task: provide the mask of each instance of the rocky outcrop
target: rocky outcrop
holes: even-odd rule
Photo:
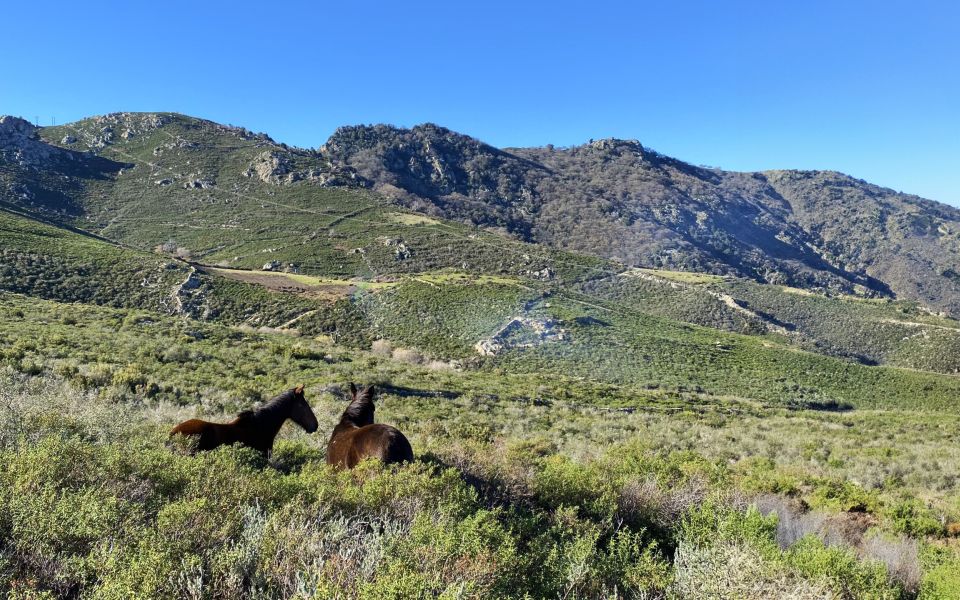
[[[509,349],[534,347],[545,343],[566,341],[568,337],[567,332],[559,326],[558,322],[550,318],[518,316],[512,318],[491,336],[476,343],[474,348],[481,356],[493,356]]]
[[[474,139],[433,124],[423,124],[410,129],[400,129],[384,125],[340,127],[319,150],[335,166],[350,167],[384,193],[411,208],[437,214],[442,214],[442,206],[462,208],[455,217],[480,225],[503,227],[522,236],[529,234],[523,225],[522,213],[534,210],[537,201],[529,183],[542,174],[542,167]]]
[[[169,122],[170,116],[153,113],[138,113],[120,112],[94,117],[82,122],[78,130],[82,140],[93,150],[99,150],[114,143],[116,139],[127,140],[144,135],[163,126]]]
[[[188,189],[207,189],[215,187],[215,182],[210,179],[202,178],[192,178],[183,184],[183,188]]]
[[[258,155],[244,172],[244,176],[257,179],[265,183],[276,185],[286,185],[301,181],[311,182],[324,187],[335,186],[348,186],[360,183],[355,172],[351,168],[335,167],[331,165],[317,166],[306,166],[298,169],[294,154],[273,149],[265,151]],[[312,162],[317,163],[315,158]]]
[[[11,116],[0,116],[0,158],[25,167],[41,168],[52,160],[71,159],[72,155],[40,140],[37,127],[23,119]]]
[[[403,239],[389,238],[385,237],[379,239],[384,246],[392,247],[394,251],[394,255],[397,260],[406,260],[412,256],[412,251]]]
[[[187,277],[175,287],[171,295],[173,313],[199,319],[208,319],[210,312],[203,283],[195,268],[191,266],[188,271]]]

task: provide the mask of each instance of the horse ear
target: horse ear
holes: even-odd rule
[[[350,381],[350,389],[351,395],[355,397],[357,394],[357,389],[354,383]]]
[[[366,388],[365,392],[371,399],[374,395],[375,389],[374,385],[370,385]]]
[[[304,384],[300,384],[294,389],[295,395],[299,395],[303,394],[304,390]]]

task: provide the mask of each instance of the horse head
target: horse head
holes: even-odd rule
[[[373,384],[360,389],[352,382],[350,384],[350,403],[343,415],[341,421],[348,421],[357,427],[361,427],[373,424],[375,411],[374,398],[375,390]]]
[[[318,420],[304,396],[304,386],[301,384],[292,390],[293,394],[292,400],[290,406],[290,418],[296,423],[309,433],[315,432],[318,427]]]

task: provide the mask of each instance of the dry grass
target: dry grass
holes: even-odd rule
[[[835,600],[836,594],[826,585],[801,579],[791,573],[772,569],[758,552],[747,546],[721,543],[708,548],[695,548],[683,543],[678,547],[675,558],[675,581],[672,590],[676,598],[707,600]]]
[[[393,360],[403,363],[413,365],[421,365],[424,361],[424,357],[419,351],[409,348],[395,348],[392,353]]]

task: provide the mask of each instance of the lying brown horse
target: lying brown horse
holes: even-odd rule
[[[194,437],[197,441],[196,450],[210,450],[222,445],[241,444],[267,454],[272,450],[275,438],[285,421],[290,418],[310,434],[318,429],[318,422],[304,396],[304,386],[300,385],[277,396],[261,407],[254,410],[243,411],[231,422],[222,424],[193,419],[181,423],[172,429],[170,436],[181,435]]]
[[[368,386],[359,392],[354,384],[350,382],[351,401],[333,432],[327,447],[327,463],[339,468],[351,469],[364,459],[370,457],[376,458],[387,464],[412,461],[413,453],[410,443],[400,431],[390,425],[374,424],[374,386]]]

